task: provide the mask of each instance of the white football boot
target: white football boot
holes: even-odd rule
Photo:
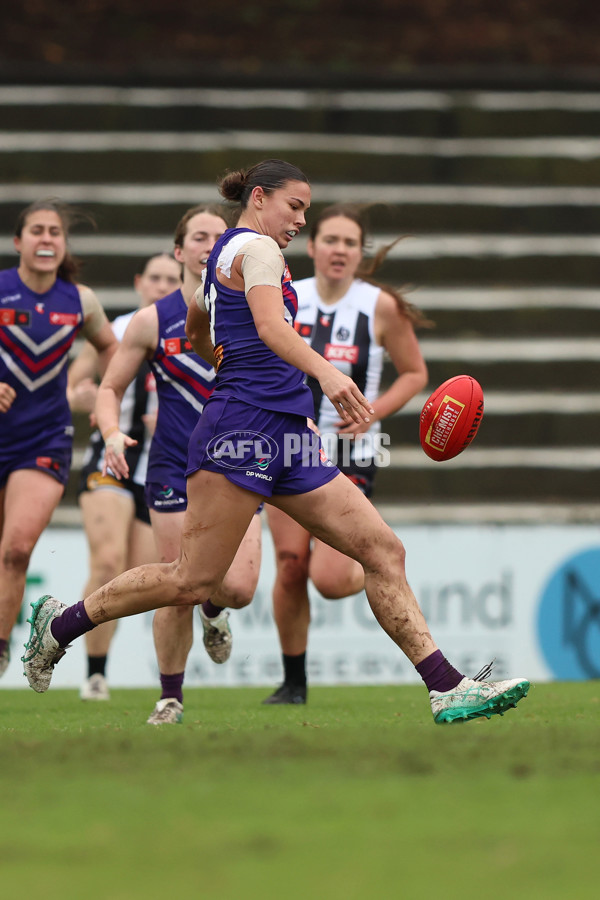
[[[444,692],[430,691],[430,698],[434,721],[439,724],[468,720],[480,717],[488,718],[496,714],[503,715],[505,711],[516,706],[518,702],[526,696],[531,683],[523,678],[490,682],[464,677],[454,689]]]
[[[31,687],[37,692],[45,692],[49,687],[55,665],[66,654],[66,648],[60,648],[51,632],[50,623],[60,615],[68,606],[49,595],[45,595],[38,600],[31,603],[32,613],[28,621],[31,626],[30,635],[25,647],[25,653],[22,659],[25,674]]]
[[[165,698],[157,702],[153,712],[147,720],[147,724],[157,725],[166,724],[177,724],[182,722],[183,716],[183,706],[177,699],[171,698]]]
[[[203,628],[203,642],[206,650],[212,661],[218,664],[222,664],[228,660],[231,654],[232,648],[232,633],[228,622],[229,616],[229,610],[224,608],[218,616],[211,618],[206,616],[199,604],[198,609]]]
[[[96,673],[86,679],[80,690],[80,698],[85,701],[106,701],[110,700],[110,693],[105,676],[100,673]]]

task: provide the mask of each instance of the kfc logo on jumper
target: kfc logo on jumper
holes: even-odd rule
[[[355,345],[348,346],[331,344],[326,344],[324,355],[325,359],[331,362],[346,362],[354,365],[358,360],[359,347]]]
[[[74,326],[78,324],[80,320],[79,314],[71,313],[51,312],[49,316],[50,325],[67,325]]]

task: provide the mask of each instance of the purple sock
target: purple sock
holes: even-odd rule
[[[67,647],[73,640],[96,627],[87,614],[83,601],[80,601],[75,604],[65,609],[61,615],[57,617],[52,621],[50,626],[51,632],[61,648]]]
[[[162,690],[160,699],[175,699],[183,704],[183,693],[182,689],[185,672],[167,675],[160,673],[161,690]]]
[[[223,610],[223,608],[218,606],[214,605],[210,599],[209,599],[202,604],[202,609],[206,617],[211,618],[216,618]]]
[[[443,655],[440,650],[436,650],[414,667],[417,671],[425,683],[428,691],[446,692],[455,688],[464,676],[453,667]]]

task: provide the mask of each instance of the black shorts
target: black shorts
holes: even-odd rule
[[[376,468],[374,460],[367,465],[357,465],[353,460],[349,465],[343,466],[339,466],[341,472],[349,478],[361,491],[369,499],[372,494]]]
[[[134,503],[136,519],[146,524],[150,524],[150,518],[149,511],[144,498],[144,487],[128,479],[119,480],[108,474],[104,476],[92,463],[81,470],[78,492],[78,496],[84,493],[102,489],[124,492],[130,494]]]

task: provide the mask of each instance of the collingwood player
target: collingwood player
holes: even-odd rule
[[[295,328],[314,350],[351,378],[376,410],[369,423],[344,422],[313,376],[306,378],[314,399],[315,419],[326,453],[367,498],[371,496],[377,467],[387,460],[386,435],[381,434],[380,421],[396,412],[427,384],[427,370],[415,334],[415,326],[426,322],[416,309],[406,302],[398,291],[375,281],[368,275],[378,266],[389,247],[382,250],[368,271],[363,264],[365,228],[359,207],[343,204],[326,207],[312,225],[307,252],[314,262],[315,276],[293,282],[299,299]],[[364,572],[361,564],[312,536],[307,530],[275,507],[267,507],[276,556],[276,577],[272,591],[274,616],[279,635],[284,672],[284,683],[263,702],[270,704],[306,703],[307,693],[306,656],[310,618],[308,579],[326,599],[339,599],[360,592],[364,586]],[[398,374],[388,389],[381,393],[381,378],[386,351]]]

